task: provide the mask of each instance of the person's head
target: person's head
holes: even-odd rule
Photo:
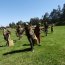
[[[28,27],[29,26],[28,23],[24,23],[24,27]]]
[[[21,28],[21,25],[18,25],[18,28]]]

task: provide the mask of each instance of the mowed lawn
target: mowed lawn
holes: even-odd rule
[[[28,48],[30,48],[29,43],[26,36],[24,34],[23,36],[20,41],[19,39],[18,41],[18,39],[15,34],[15,31],[11,29],[11,37],[14,41],[14,46],[13,47],[9,47],[5,46],[6,44],[6,42],[3,38],[2,32],[0,29],[0,65],[65,65],[65,26],[58,26],[54,27],[54,31],[55,32],[51,33],[49,28],[48,36],[45,36],[43,30],[41,33],[41,46],[39,46],[35,45],[34,48],[34,52],[29,51]]]

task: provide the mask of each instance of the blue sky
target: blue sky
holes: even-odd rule
[[[65,4],[65,0],[0,0],[0,26],[5,26],[12,22],[16,22],[15,23],[19,21],[20,20],[25,21],[23,22],[31,20],[29,19],[31,18],[37,17],[41,18],[42,16],[42,14],[43,16],[45,12],[46,12],[50,13],[53,9],[57,9],[58,7],[58,5],[60,5],[62,9],[64,2]]]

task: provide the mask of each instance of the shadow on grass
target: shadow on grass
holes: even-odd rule
[[[22,50],[17,50],[5,53],[3,55],[13,54],[16,53],[24,52],[31,51],[31,48],[27,48]]]
[[[30,46],[30,44],[23,44],[23,46]]]
[[[13,40],[14,43],[18,42],[16,41],[18,40]]]
[[[46,33],[49,34],[51,34],[51,32]]]
[[[46,37],[42,35],[41,37]]]
[[[3,46],[0,46],[1,47],[6,47],[6,45],[1,45]]]
[[[19,40],[21,39],[16,39],[12,41],[15,43]]]

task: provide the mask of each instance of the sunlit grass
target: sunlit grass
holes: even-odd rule
[[[18,41],[18,39],[15,34],[15,31],[13,30],[11,30],[12,34],[11,32],[11,37],[14,41],[15,39],[14,46],[13,47],[9,47],[5,46],[6,44],[5,40],[3,38],[2,31],[0,31],[0,65],[65,65],[65,27],[63,26],[57,26],[59,27],[54,27],[54,31],[55,32],[51,33],[49,28],[49,32],[48,36],[45,36],[43,30],[41,33],[41,46],[34,46],[34,52],[28,51],[23,51],[24,49],[29,48],[30,48],[30,46],[26,46],[23,44],[29,44],[29,43],[26,36],[24,34],[23,36],[20,41],[19,39]]]

